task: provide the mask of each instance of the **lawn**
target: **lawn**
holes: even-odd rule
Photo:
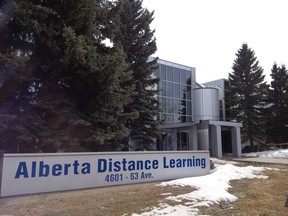
[[[180,195],[192,192],[196,188],[186,187],[179,187],[167,186],[163,187],[157,186],[160,182],[149,183],[109,187],[65,192],[50,193],[34,195],[5,198],[0,199],[0,215],[27,216],[35,215],[39,216],[44,215],[99,215],[112,216],[131,215],[135,213],[139,214],[144,212],[148,212],[163,203],[171,208],[179,206],[190,207],[186,200],[166,200],[167,197]],[[199,215],[253,215],[288,215],[288,207],[284,207],[288,194],[288,165],[246,163],[242,162],[236,165],[242,167],[248,166],[277,168],[278,169],[265,170],[262,174],[268,176],[268,179],[248,179],[234,180],[230,181],[231,188],[227,191],[239,199],[234,202],[222,202],[206,207],[199,207]],[[195,212],[185,215],[195,215]],[[169,215],[175,215],[171,212]]]

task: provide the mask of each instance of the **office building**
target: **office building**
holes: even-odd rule
[[[223,150],[222,145],[222,134],[224,130],[228,130],[231,135],[227,145],[230,145],[233,155],[240,158],[241,151],[240,127],[242,127],[242,123],[230,122],[226,121],[225,112],[225,104],[224,91],[221,91],[221,85],[218,86],[213,84],[207,86],[196,83],[196,72],[195,68],[186,66],[163,60],[158,60],[159,68],[155,71],[154,75],[161,79],[157,87],[158,92],[157,97],[160,103],[161,110],[159,117],[162,124],[160,128],[163,137],[158,141],[157,146],[158,150],[210,150],[211,156],[218,157],[222,157]],[[222,87],[223,89],[225,84],[224,79]]]

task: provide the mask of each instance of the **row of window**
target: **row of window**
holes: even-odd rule
[[[191,115],[192,117],[192,101],[190,100],[173,98],[163,97],[158,97],[159,103],[160,103],[160,107],[163,113],[174,114],[187,115]]]
[[[157,87],[158,93],[158,98],[161,108],[161,112],[159,117],[163,124],[171,124],[185,122],[192,122],[192,105],[191,80],[191,76],[192,72],[188,70],[183,69],[162,64],[159,64],[159,68],[157,70],[154,74],[157,77],[161,79]]]
[[[176,98],[187,99],[191,100],[191,86],[174,83],[166,81],[160,81],[159,85],[158,86],[159,95],[164,96],[172,97]]]
[[[191,85],[191,71],[178,68],[170,66],[159,64],[159,68],[158,69],[155,73],[155,76],[160,78],[162,80],[170,81],[172,82],[184,84]]]

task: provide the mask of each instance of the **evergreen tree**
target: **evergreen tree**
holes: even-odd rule
[[[69,93],[77,103],[78,109],[87,116],[95,129],[95,133],[87,141],[89,148],[93,150],[97,149],[95,144],[116,144],[112,140],[124,138],[128,133],[125,123],[135,116],[125,113],[123,106],[128,104],[133,93],[133,86],[127,86],[124,84],[131,79],[131,72],[128,71],[121,45],[116,44],[111,48],[107,47],[103,42],[103,40],[112,36],[111,28],[107,23],[116,23],[108,17],[112,17],[111,13],[114,13],[113,5],[107,4],[103,10],[103,4],[95,5],[95,1],[91,0],[89,5],[87,1],[79,2],[75,11],[72,11],[70,25],[66,30],[64,36],[66,45],[64,58],[64,63],[67,67],[67,73],[75,72],[69,81]],[[88,15],[94,19],[90,22],[86,21]],[[108,26],[101,31],[101,26]],[[79,13],[84,8],[83,14]],[[121,149],[121,146],[116,147]]]
[[[0,138],[1,148],[12,152],[18,151],[23,152],[34,151],[35,143],[37,140],[37,134],[41,134],[41,129],[44,128],[44,123],[41,119],[43,115],[35,107],[39,104],[39,100],[44,99],[40,96],[36,97],[38,90],[41,84],[35,75],[37,70],[41,66],[38,61],[32,56],[37,56],[39,59],[46,54],[47,59],[49,59],[50,49],[44,50],[36,54],[36,50],[39,44],[44,44],[48,46],[57,48],[53,42],[53,37],[55,33],[51,27],[50,19],[56,15],[51,9],[35,4],[30,1],[2,1],[0,6],[2,13],[2,19],[0,35],[0,57],[4,65],[1,67],[0,75],[3,82],[0,88],[1,101],[0,102],[0,117],[1,124],[0,131],[1,135]]]
[[[126,85],[135,85],[136,94],[132,98],[132,102],[125,106],[125,110],[129,113],[137,112],[140,116],[133,121],[129,121],[127,125],[130,129],[129,141],[133,143],[132,149],[139,150],[151,150],[155,149],[155,140],[159,137],[159,133],[157,130],[159,123],[156,117],[159,112],[158,102],[156,98],[156,91],[153,89],[159,80],[153,76],[153,72],[157,69],[157,58],[149,61],[149,57],[156,52],[156,41],[154,37],[154,31],[150,29],[150,25],[153,20],[153,12],[151,13],[146,9],[142,8],[142,0],[119,0],[119,6],[121,10],[120,18],[121,22],[121,26],[114,39],[114,43],[119,43],[123,46],[126,56],[126,60],[130,67],[133,77],[130,83]]]
[[[31,146],[23,149],[27,151],[62,151],[97,150],[97,145],[110,144],[113,139],[127,136],[128,131],[125,123],[134,117],[124,112],[124,107],[128,104],[133,93],[133,86],[125,86],[125,83],[131,79],[131,74],[125,61],[125,55],[120,45],[109,47],[103,41],[110,38],[114,35],[117,16],[113,16],[117,12],[114,1],[102,0],[98,1],[90,0],[64,1],[20,0],[18,1],[2,1],[0,4],[3,16],[0,35],[0,64],[4,64],[0,71],[0,76],[6,79],[0,85],[0,134],[6,134],[5,138],[1,136],[0,142],[5,144],[6,149],[15,149],[15,145],[27,146],[28,142]],[[14,137],[5,132],[12,129],[16,132]],[[13,147],[6,147],[10,143]]]
[[[229,74],[229,78],[230,86],[228,94],[228,100],[230,107],[230,120],[234,120],[243,123],[242,134],[243,141],[249,141],[253,150],[254,142],[253,144],[254,139],[258,137],[263,135],[263,124],[264,126],[263,117],[263,109],[265,105],[265,98],[267,91],[268,86],[264,80],[263,69],[260,67],[254,51],[249,48],[247,44],[243,43],[241,47],[236,54],[236,58],[233,65],[232,69],[233,71]]]
[[[267,122],[268,128],[268,133],[270,138],[272,142],[277,143],[282,143],[288,141],[288,123],[287,125],[288,119],[288,73],[285,65],[278,67],[275,62],[271,70],[271,77],[272,79],[269,91],[268,92],[268,102],[269,106],[267,110],[269,114],[267,117],[269,117],[268,124]]]

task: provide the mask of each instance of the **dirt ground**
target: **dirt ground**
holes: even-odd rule
[[[163,187],[155,186],[157,182],[149,183],[101,188],[44,194],[5,198],[0,199],[0,216],[8,215],[19,216],[28,216],[34,215],[41,216],[45,215],[49,216],[56,215],[72,216],[74,215],[113,216],[130,215],[133,213],[141,213],[144,209],[151,208],[164,200],[168,196],[182,194],[190,192],[195,189],[188,187]],[[213,215],[217,216],[230,215],[263,215],[277,215],[284,216],[288,215],[288,207],[285,207],[285,203],[288,196],[288,165],[254,164],[252,166],[261,166],[285,169],[280,171],[270,170],[263,172],[270,177],[264,180],[252,179],[246,179],[230,181],[232,188],[228,191],[239,198],[235,203],[222,203],[208,207],[204,207],[200,208],[199,214]],[[245,166],[250,164],[245,162]],[[168,204],[174,205],[172,202]]]

